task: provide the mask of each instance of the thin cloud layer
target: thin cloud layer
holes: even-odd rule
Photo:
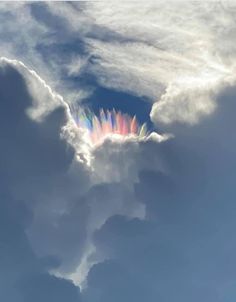
[[[2,32],[2,49],[1,53],[8,57],[21,59],[40,74],[55,90],[67,95],[67,102],[83,101],[97,87],[89,80],[92,75],[100,85],[120,91],[126,91],[132,94],[143,97],[154,104],[151,114],[151,119],[156,123],[170,124],[176,122],[196,124],[200,118],[213,113],[217,106],[217,94],[223,89],[234,84],[235,80],[234,71],[235,47],[233,39],[235,31],[234,13],[235,9],[234,3],[224,2],[178,2],[164,3],[163,1],[134,4],[122,2],[101,3],[96,1],[83,3],[61,3],[58,7],[52,3],[15,4],[10,11],[6,4],[2,4],[1,13],[2,22],[6,28]],[[25,27],[25,34],[19,33],[16,28]],[[78,77],[82,79],[80,86],[73,81]],[[9,36],[14,37],[14,43],[9,42]],[[23,40],[26,51],[21,52]]]
[[[197,123],[200,117],[212,113],[217,105],[215,99],[220,88],[228,86],[235,81],[234,46],[232,35],[235,30],[234,13],[233,3],[229,8],[227,3],[203,2],[186,3],[178,2],[165,3],[161,1],[157,2],[140,3],[134,7],[133,3],[116,3],[115,8],[113,3],[90,2],[86,6],[86,13],[95,20],[95,25],[102,28],[104,36],[111,33],[111,38],[107,41],[100,39],[95,35],[91,39],[87,40],[92,57],[91,72],[95,74],[100,84],[120,90],[125,90],[137,95],[148,97],[151,102],[155,102],[151,114],[152,120],[156,123],[161,122],[167,124],[174,122]]]

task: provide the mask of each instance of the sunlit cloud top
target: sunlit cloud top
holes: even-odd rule
[[[115,110],[105,110],[101,109],[98,115],[96,115],[88,109],[84,110],[72,110],[72,114],[78,128],[86,130],[88,134],[89,139],[92,145],[95,145],[103,142],[106,137],[111,135],[115,135],[120,138],[130,136],[141,138],[147,136],[148,132],[146,124],[139,124],[139,123],[135,116],[133,117]]]

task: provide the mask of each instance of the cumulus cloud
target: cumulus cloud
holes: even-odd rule
[[[32,214],[22,201],[14,200],[1,184],[0,192],[1,190],[0,215],[1,216],[0,223],[1,227],[0,238],[0,259],[1,266],[0,281],[0,296],[1,300],[9,302],[16,301],[24,302],[31,301],[52,301],[50,300],[77,302],[81,301],[79,290],[71,283],[65,280],[56,278],[48,274],[48,269],[57,266],[57,261],[52,258],[39,259],[32,250],[26,235],[25,230],[32,219]]]
[[[169,137],[152,133],[149,137],[141,139],[129,137],[125,138],[108,137],[103,143],[96,146],[85,145],[84,152],[75,142],[75,137],[71,142],[71,131],[66,131],[64,135],[71,143],[77,151],[81,152],[85,157],[88,156],[88,160],[84,160],[89,170],[90,182],[89,190],[81,197],[89,209],[88,218],[86,225],[87,234],[84,253],[75,270],[65,276],[71,279],[82,287],[86,286],[86,277],[92,267],[105,259],[109,259],[109,255],[99,251],[93,241],[93,234],[102,227],[110,217],[118,214],[123,216],[132,218],[137,217],[142,220],[146,217],[145,203],[139,201],[135,196],[134,184],[137,182],[140,170],[147,169],[169,173],[168,166],[164,158],[162,151],[162,145]],[[83,157],[80,152],[80,159]],[[150,162],[150,156],[152,156],[152,160]]]
[[[93,241],[93,235],[111,216],[119,214],[128,217],[134,217],[145,218],[145,206],[135,198],[134,185],[138,178],[139,171],[144,168],[152,168],[155,163],[155,170],[169,171],[165,161],[161,156],[161,151],[159,147],[166,138],[155,133],[139,141],[135,138],[117,139],[109,138],[102,144],[95,148],[88,145],[82,130],[77,128],[62,97],[54,92],[35,72],[19,61],[1,58],[1,98],[2,102],[1,119],[2,138],[1,163],[1,174],[14,198],[25,200],[26,207],[32,212],[32,220],[25,231],[28,239],[37,257],[44,257],[53,256],[59,261],[59,265],[49,271],[56,276],[71,279],[78,285],[84,282],[90,269],[94,264],[106,259],[107,255],[97,251]],[[147,157],[152,147],[156,153],[151,163]],[[9,125],[9,115],[13,119]],[[10,89],[10,85],[14,85],[14,90]]]
[[[93,237],[98,250],[110,255],[110,259],[94,266],[88,276],[88,286],[83,295],[86,301],[128,301],[133,300],[142,301],[146,300],[151,301],[161,300],[172,301],[215,301],[220,302],[232,300],[235,295],[232,286],[235,274],[234,255],[236,247],[233,235],[235,227],[235,205],[234,201],[235,191],[234,184],[231,180],[235,178],[235,164],[234,155],[236,144],[235,136],[231,134],[227,142],[223,138],[228,137],[228,133],[235,121],[234,117],[235,107],[235,89],[225,90],[218,101],[225,103],[217,113],[197,126],[184,128],[176,127],[176,137],[172,140],[166,141],[161,147],[171,173],[167,174],[159,171],[142,170],[135,185],[135,197],[146,205],[146,220],[125,218],[119,215],[111,217]]]
[[[75,150],[61,137],[61,129],[68,119],[65,105],[59,103],[55,109],[55,96],[43,81],[19,62],[3,59],[0,72],[1,82],[0,92],[1,96],[1,158],[0,162],[3,185],[10,193],[12,197],[18,200],[24,200],[27,208],[31,211],[33,218],[25,231],[37,257],[47,257],[52,255],[59,261],[58,270],[70,271],[72,263],[78,262],[83,252],[83,244],[86,240],[87,207],[81,199],[80,203],[81,196],[90,185],[88,172],[83,164],[74,161]],[[42,91],[42,96],[45,89],[48,97],[47,104],[54,103],[54,110],[45,114],[40,120],[34,120],[27,113],[37,99],[38,92],[35,96],[35,91]],[[29,85],[25,75],[34,81],[33,91]],[[45,109],[42,101],[42,109]]]
[[[81,4],[17,4],[11,12],[5,4],[0,12],[3,21],[8,15],[8,35],[1,33],[3,40],[1,54],[20,59],[28,64],[2,58],[0,69],[0,141],[2,147],[0,151],[1,207],[0,259],[4,259],[0,296],[5,301],[19,300],[19,294],[23,301],[42,300],[77,301],[81,298],[77,287],[65,279],[71,279],[77,285],[84,285],[83,301],[154,301],[159,300],[225,302],[225,289],[233,290],[232,282],[235,278],[234,265],[235,245],[233,240],[235,225],[234,188],[235,170],[235,136],[233,131],[235,90],[225,88],[234,84],[234,20],[234,5],[216,3],[180,5],[150,2],[145,4],[117,3],[114,10],[114,3],[88,2]],[[76,127],[65,102],[51,87],[60,87],[59,92],[66,91],[62,84],[64,71],[74,84],[66,86],[75,96],[76,77],[94,76],[100,85],[142,96],[153,104],[151,118],[156,123],[170,124],[177,121],[193,124],[192,128],[170,127],[175,136],[171,139],[155,134],[144,140],[108,138],[95,149],[88,145],[85,133]],[[27,28],[27,34],[16,36],[20,23]],[[4,38],[17,36],[15,47]],[[20,40],[29,51],[23,56]],[[68,46],[76,51],[62,52]],[[77,94],[86,97],[86,90]],[[26,16],[28,28],[21,16]],[[39,75],[45,74],[46,83]],[[199,123],[204,115],[210,116]]]
[[[3,59],[0,66],[0,100],[1,129],[0,174],[1,181],[0,190],[1,223],[0,245],[1,262],[0,283],[0,298],[5,301],[48,301],[55,299],[63,301],[68,298],[72,302],[80,301],[79,291],[74,285],[67,281],[53,277],[47,271],[60,266],[60,260],[56,254],[38,255],[32,248],[32,242],[27,234],[35,219],[37,210],[46,206],[48,210],[47,214],[52,217],[52,212],[49,205],[50,199],[50,192],[56,184],[55,178],[65,173],[73,157],[73,150],[67,147],[65,143],[60,138],[60,128],[66,117],[65,111],[61,105],[39,122],[33,121],[27,114],[27,109],[33,105],[33,96],[29,91],[24,76],[29,70],[19,62]],[[38,80],[38,89],[46,89],[42,82]],[[59,203],[56,208],[60,211]]]

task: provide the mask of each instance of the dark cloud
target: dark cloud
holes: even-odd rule
[[[0,77],[1,85],[0,89],[1,109],[0,117],[1,147],[2,145],[0,158],[1,162],[1,169],[2,178],[11,184],[20,179],[24,180],[35,177],[52,176],[66,170],[73,157],[73,151],[59,138],[60,132],[59,130],[65,121],[65,116],[63,108],[59,108],[49,116],[46,119],[43,123],[35,123],[26,115],[26,109],[32,105],[32,98],[27,90],[26,86],[22,77],[13,67],[7,65],[0,68]]]
[[[169,173],[165,173],[148,170],[141,171],[135,187],[136,198],[146,205],[147,215],[148,220],[130,219],[119,216],[112,216],[95,235],[95,240],[97,248],[110,255],[111,260],[97,265],[90,271],[88,279],[88,288],[86,293],[88,301],[132,301],[219,301],[233,301],[235,296],[233,286],[236,275],[234,256],[236,251],[234,236],[235,224],[235,189],[234,180],[236,176],[235,163],[235,152],[236,142],[233,130],[235,126],[234,111],[236,89],[227,90],[219,97],[221,102],[218,111],[196,127],[184,127],[176,125],[168,129],[175,133],[175,138],[164,143],[161,148],[169,165]]]
[[[0,155],[0,253],[0,300],[8,302],[20,301],[24,302],[31,301],[80,301],[79,289],[70,282],[50,275],[47,270],[56,267],[61,263],[55,257],[42,259],[37,257],[32,249],[25,230],[30,227],[34,219],[34,212],[35,200],[26,200],[18,199],[13,196],[22,195],[28,186],[29,191],[31,184],[36,183],[34,194],[38,194],[42,190],[45,179],[50,180],[66,171],[73,158],[73,151],[59,137],[61,127],[65,121],[64,108],[59,108],[51,114],[41,123],[34,122],[26,115],[26,109],[32,105],[32,100],[21,74],[14,68],[9,65],[3,65],[0,69],[0,142],[1,146]]]
[[[65,301],[76,302],[80,301],[80,297],[78,288],[74,286],[71,282],[57,278],[48,274],[47,269],[55,267],[56,263],[53,258],[43,259],[37,258],[31,248],[25,232],[25,227],[32,220],[32,215],[23,202],[12,199],[10,195],[5,192],[1,185],[0,206],[0,264],[1,268],[0,277],[0,300],[8,302],[13,302],[17,301],[21,302],[34,301],[51,301],[55,299],[58,301]]]

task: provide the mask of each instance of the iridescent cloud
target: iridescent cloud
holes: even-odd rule
[[[102,142],[107,136],[113,134],[125,137],[132,135],[138,137],[145,137],[148,133],[146,124],[139,124],[135,116],[131,117],[127,114],[122,113],[114,109],[112,110],[105,110],[101,109],[98,115],[96,115],[92,112],[87,109],[85,110],[78,110],[76,111],[72,110],[72,114],[76,123],[76,125],[80,128],[87,130],[92,143],[95,144]]]

